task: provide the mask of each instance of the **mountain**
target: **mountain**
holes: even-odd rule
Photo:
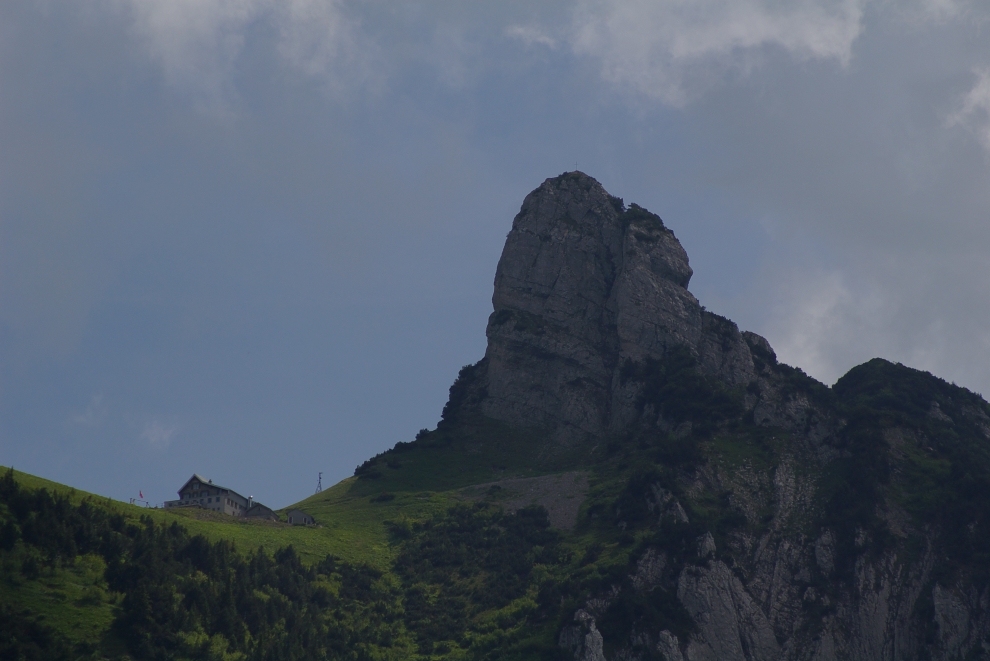
[[[692,273],[685,250],[659,217],[634,204],[628,209],[592,178],[576,171],[548,181],[528,196],[515,219],[496,272],[492,314],[487,328],[488,351],[476,368],[478,411],[487,416],[510,424],[544,428],[552,441],[567,447],[577,441],[626,432],[641,418],[639,379],[631,379],[632,372],[669,355],[674,348],[688,352],[700,373],[732,387],[752,382],[756,375],[750,348],[733,323],[705,310],[687,289]],[[763,339],[752,334],[748,341],[769,347]]]
[[[657,215],[608,194],[594,178],[574,171],[548,180],[524,199],[498,263],[485,357],[460,371],[437,427],[364,462],[350,479],[295,505],[315,516],[320,528],[286,528],[110,504],[9,472],[0,484],[0,652],[14,658],[292,659],[532,659],[696,661],[990,659],[990,406],[978,395],[917,370],[878,359],[856,366],[830,388],[778,361],[768,341],[706,310],[687,289],[692,275],[686,252]]]
[[[453,457],[459,441],[494,421],[505,426],[505,438],[523,434],[533,438],[528,468],[588,468],[594,486],[577,527],[621,547],[612,575],[560,595],[568,605],[556,639],[573,659],[873,659],[982,658],[990,652],[990,566],[990,408],[981,397],[924,373],[878,359],[856,367],[830,388],[778,361],[768,341],[703,308],[687,289],[692,273],[685,250],[657,215],[609,195],[594,178],[574,171],[549,180],[527,196],[509,234],[497,269],[486,356],[460,373],[438,429],[419,443],[448,443]]]

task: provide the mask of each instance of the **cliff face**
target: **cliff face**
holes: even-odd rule
[[[588,504],[582,516],[587,530],[614,531],[616,549],[629,548],[629,568],[589,584],[557,634],[560,648],[575,660],[664,659],[668,661],[990,659],[990,408],[982,398],[927,374],[878,360],[857,367],[830,389],[778,361],[767,341],[704,309],[687,289],[692,273],[684,249],[657,216],[610,196],[598,182],[580,172],[548,180],[528,196],[515,219],[498,266],[486,356],[455,389],[444,417],[469,409],[512,426],[541,430],[548,447],[565,448],[586,440],[610,444],[599,475],[626,475],[620,495]]]
[[[485,396],[480,405],[484,414],[500,421],[548,429],[550,437],[562,443],[624,431],[638,416],[635,388],[628,388],[621,371],[630,364],[662,359],[671,347],[687,347],[704,373],[732,385],[749,383],[754,377],[754,364],[749,347],[734,324],[704,310],[687,288],[692,274],[685,251],[660,218],[634,205],[628,209],[592,178],[576,171],[547,181],[527,197],[515,219],[496,272],[492,314],[487,329],[489,345],[482,367]]]

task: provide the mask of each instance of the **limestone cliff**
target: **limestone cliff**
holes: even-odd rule
[[[734,323],[706,311],[687,289],[692,273],[685,250],[659,217],[635,205],[626,208],[620,199],[610,196],[596,180],[578,171],[548,180],[526,198],[515,219],[496,272],[492,314],[487,327],[488,349],[477,376],[481,412],[490,417],[515,425],[524,425],[547,429],[549,438],[561,443],[623,431],[638,418],[637,393],[622,376],[622,367],[663,358],[671,347],[687,347],[702,371],[731,385],[748,384],[754,377],[754,361],[746,341]]]
[[[467,412],[538,432],[548,448],[566,449],[585,443],[609,444],[596,469],[601,485],[621,474],[626,485],[618,497],[602,496],[582,509],[584,530],[614,531],[617,558],[628,548],[629,566],[578,595],[558,633],[559,648],[574,660],[663,659],[670,661],[990,659],[990,408],[982,398],[927,374],[878,360],[857,367],[830,389],[777,360],[767,341],[704,309],[687,289],[692,273],[685,250],[658,216],[609,195],[593,178],[575,171],[548,180],[527,196],[509,234],[497,269],[485,359],[462,373],[443,416],[450,421]]]

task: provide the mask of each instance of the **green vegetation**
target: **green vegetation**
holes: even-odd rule
[[[120,651],[140,659],[309,659],[314,648],[333,658],[376,659],[404,649],[397,590],[392,580],[367,565],[347,564],[329,556],[313,566],[304,565],[291,546],[269,553],[261,547],[242,555],[230,541],[212,542],[176,524],[162,525],[145,515],[136,520],[85,498],[76,505],[65,493],[23,489],[9,469],[0,481],[0,505],[3,509],[3,583],[19,589],[5,591],[0,617],[19,627],[2,638],[4,658],[64,658],[121,656]],[[44,612],[50,596],[67,606]],[[73,575],[81,579],[75,591],[68,590]],[[45,591],[45,598],[29,599],[31,591]]]
[[[107,588],[104,576],[105,564],[99,555],[87,554],[48,568],[23,546],[0,551],[2,558],[0,573],[4,578],[3,597],[0,601],[0,620],[8,623],[0,628],[11,638],[26,632],[28,641],[4,640],[0,633],[0,658],[17,658],[4,653],[5,649],[23,647],[36,648],[35,652],[26,654],[27,658],[48,658],[41,650],[55,650],[52,658],[67,658],[73,647],[85,650],[102,646],[122,650],[122,646],[111,636],[107,636],[119,601]]]
[[[940,550],[933,581],[964,572],[982,586],[990,582],[990,410],[983,398],[922,372],[878,360],[860,365],[829,389],[765,352],[756,358],[786,402],[810,401],[831,418],[833,433],[813,447],[805,434],[756,425],[751,407],[760,385],[733,390],[699,374],[690,353],[675,349],[663,360],[622,365],[621,379],[639,384],[642,423],[625,434],[556,454],[547,450],[539,430],[521,430],[469,413],[484,362],[462,369],[439,426],[366,461],[351,478],[295,505],[315,516],[318,527],[241,520],[199,510],[155,510],[126,506],[8,469],[0,482],[0,658],[47,659],[560,659],[557,636],[592,599],[609,656],[618,640],[645,659],[652,653],[638,633],[667,629],[685,641],[695,626],[676,596],[677,577],[685,567],[709,562],[698,542],[711,533],[717,557],[743,576],[738,540],[787,526],[812,539],[826,526],[835,534],[835,569],[848,579],[858,558],[896,548],[903,562],[922,552],[924,529],[938,528]],[[577,469],[587,472],[590,487],[574,530],[553,530],[543,508],[502,509],[511,499],[500,485],[461,491],[469,486]],[[825,452],[828,462],[797,461],[798,479],[814,484],[817,501],[804,520],[776,521],[771,478],[784,462]],[[651,553],[664,555],[663,571],[644,589],[633,589],[633,578]],[[807,584],[831,595],[842,583],[816,574]],[[909,522],[894,531],[883,512],[900,507]]]
[[[937,520],[945,552],[935,571],[943,578],[947,573],[968,572],[981,587],[990,581],[990,406],[980,396],[923,372],[876,358],[853,369],[836,383],[833,390],[847,416],[848,425],[843,436],[850,459],[838,463],[844,470],[842,487],[836,491],[837,516],[845,513],[872,530],[877,539],[886,539],[886,525],[867,509],[885,497],[903,507],[919,527]]]
[[[620,219],[623,224],[627,226],[634,223],[649,230],[660,231],[670,234],[670,230],[666,228],[659,216],[636,204],[632,203],[620,213]],[[658,240],[653,236],[640,232],[635,235],[640,240],[650,243]]]
[[[12,628],[0,640],[4,658],[278,659],[341,658],[357,659],[428,658],[432,655],[503,658],[521,646],[533,650],[528,627],[541,583],[554,571],[563,575],[569,556],[559,551],[559,535],[550,529],[545,510],[528,508],[511,515],[484,503],[459,504],[416,521],[388,521],[395,558],[390,572],[328,556],[307,566],[291,546],[271,552],[261,547],[245,551],[229,541],[211,541],[178,525],[159,523],[146,513],[136,518],[86,497],[75,503],[63,490],[24,489],[9,469],[0,481],[0,504],[4,533],[1,554],[4,586],[0,618]]]
[[[643,363],[635,363],[627,358],[620,371],[620,377],[624,382],[630,380],[642,383],[641,395],[636,404],[642,412],[649,405],[656,415],[673,424],[688,422],[699,428],[698,433],[705,434],[728,420],[737,419],[744,413],[741,392],[726,388],[720,383],[702,375],[695,369],[696,361],[686,348],[679,347],[670,351],[662,360],[648,359]]]
[[[444,497],[437,494],[476,484],[512,477],[528,477],[575,469],[594,461],[595,448],[591,446],[572,447],[558,454],[548,453],[541,430],[519,429],[465,410],[474,388],[479,370],[484,369],[484,361],[462,368],[457,379],[450,389],[450,398],[443,411],[441,421],[435,431],[422,430],[413,443],[398,442],[392,449],[371,458],[355,469],[356,482],[348,488],[347,495],[362,495],[415,493],[417,499]],[[315,497],[303,502],[316,504],[322,497]]]
[[[405,608],[407,627],[415,635],[421,654],[436,653],[455,658],[470,650],[482,655],[503,652],[517,642],[536,606],[535,599],[540,579],[562,561],[557,534],[550,530],[546,512],[541,508],[524,508],[511,516],[480,503],[473,506],[455,506],[446,513],[403,530],[404,540],[394,568],[405,589]]]

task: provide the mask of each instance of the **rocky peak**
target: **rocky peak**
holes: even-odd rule
[[[623,430],[641,417],[637,387],[622,376],[629,366],[662,360],[674,349],[687,350],[702,373],[731,385],[751,382],[755,365],[747,342],[732,322],[707,312],[687,289],[692,273],[685,250],[658,216],[634,204],[626,207],[620,199],[609,194],[598,181],[581,172],[570,172],[546,181],[526,197],[510,231],[496,272],[492,314],[487,327],[488,349],[479,369],[476,401],[485,415],[511,424],[543,428],[561,443]]]

